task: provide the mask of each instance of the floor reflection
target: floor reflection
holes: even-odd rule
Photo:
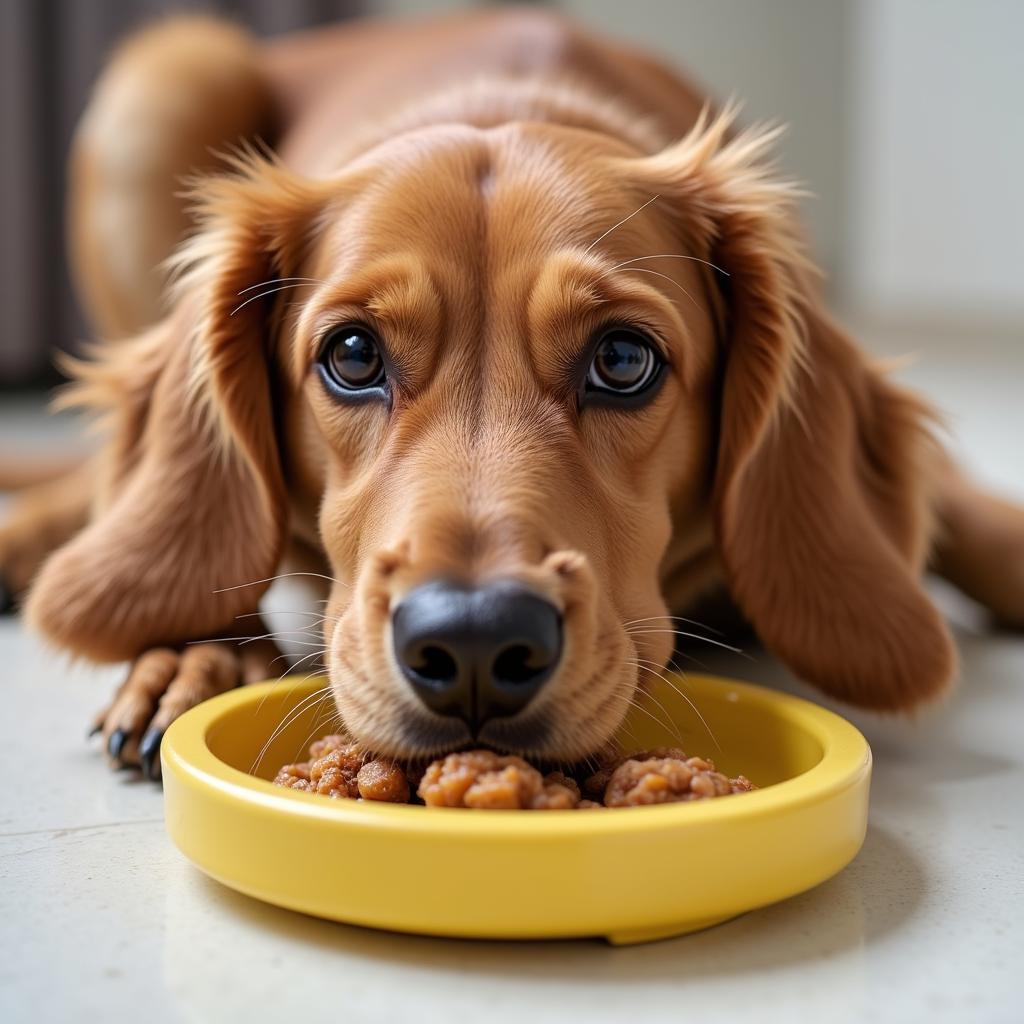
[[[881,828],[871,830],[861,854],[847,870],[810,892],[695,935],[637,947],[615,949],[599,941],[522,943],[439,940],[372,931],[317,920],[269,906],[229,890],[184,864],[168,891],[165,970],[170,987],[182,995],[202,1019],[224,1004],[225,965],[235,941],[241,939],[255,976],[253,986],[233,994],[239,1012],[262,1007],[278,998],[269,982],[277,973],[287,987],[313,985],[326,969],[334,972],[347,1001],[366,989],[377,1001],[384,995],[398,1020],[415,1011],[430,989],[459,990],[467,1001],[487,1001],[511,979],[516,980],[518,1013],[531,1006],[543,1017],[551,1007],[547,998],[572,1001],[573,1012],[604,1020],[610,1009],[607,999],[628,999],[633,1011],[641,1013],[648,999],[663,1005],[666,986],[683,990],[694,983],[723,987],[752,974],[798,975],[811,964],[829,964],[834,977],[828,991],[844,985],[855,1002],[862,987],[861,954],[865,946],[904,927],[914,915],[928,882],[905,842]]]

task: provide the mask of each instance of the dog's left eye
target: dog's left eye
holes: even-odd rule
[[[647,390],[657,379],[664,364],[662,358],[651,341],[638,331],[626,328],[614,328],[605,332],[599,340],[587,373],[586,389],[591,392],[624,397],[638,395]]]
[[[348,325],[333,330],[327,335],[320,354],[319,363],[329,382],[344,391],[363,391],[381,386],[385,379],[385,368],[379,344],[369,329],[359,325]]]

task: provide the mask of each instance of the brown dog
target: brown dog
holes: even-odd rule
[[[606,742],[648,674],[658,675],[673,651],[672,618],[723,587],[774,653],[822,690],[863,707],[907,710],[944,692],[956,670],[951,634],[919,583],[929,563],[1007,620],[1024,624],[1024,515],[965,484],[932,438],[925,404],[884,380],[823,310],[792,219],[794,192],[764,162],[772,133],[733,133],[731,114],[703,115],[701,97],[655,61],[540,11],[500,12],[421,23],[369,23],[261,44],[216,21],[169,21],[128,42],[105,73],[79,131],[71,169],[71,253],[82,298],[105,342],[77,372],[77,400],[107,414],[110,440],[86,469],[29,493],[0,540],[0,563],[16,588],[33,576],[27,618],[51,640],[93,660],[135,660],[126,683],[101,722],[113,758],[153,771],[162,729],[192,703],[268,671],[269,644],[231,644],[290,550],[316,554],[331,583],[323,631],[333,696],[349,728],[382,754],[433,753],[474,740],[541,757],[579,758]],[[274,151],[216,158],[259,136]],[[174,259],[176,283],[168,290],[164,262],[188,234]],[[187,203],[179,197],[182,176],[199,173]]]

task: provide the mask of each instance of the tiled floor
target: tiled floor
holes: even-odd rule
[[[851,714],[872,741],[876,758],[870,828],[865,848],[849,870],[809,893],[700,934],[643,947],[615,949],[598,942],[517,945],[427,940],[328,924],[262,905],[209,882],[179,856],[163,833],[160,791],[125,774],[111,775],[83,732],[119,673],[70,666],[10,621],[0,623],[0,780],[0,1020],[223,1021],[285,1020],[374,1022],[529,1021],[719,1020],[800,1021],[1020,1021],[1024,982],[1024,638],[978,632],[971,609],[952,601],[960,626],[964,680],[946,706],[909,723]],[[903,376],[929,391],[950,412],[960,447],[985,477],[1024,497],[1024,416],[1020,404],[1024,351],[973,344],[938,350]],[[36,409],[1,400],[0,445],[48,442],[62,437],[61,427],[41,427]],[[709,653],[704,659],[715,670],[806,692],[765,656],[733,661]]]

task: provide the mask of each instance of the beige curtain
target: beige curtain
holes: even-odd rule
[[[53,381],[52,354],[55,348],[74,349],[85,333],[73,300],[65,266],[62,220],[64,166],[70,136],[106,53],[122,35],[151,18],[182,10],[206,10],[235,18],[261,34],[272,34],[332,21],[360,12],[361,0],[225,0],[186,4],[154,0],[1,0],[0,5],[0,390]]]

